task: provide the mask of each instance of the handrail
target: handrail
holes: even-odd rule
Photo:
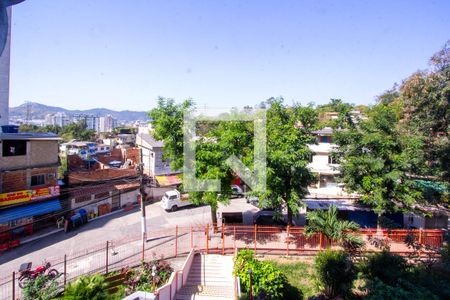
[[[195,248],[191,248],[191,249],[187,257],[180,270],[177,270],[172,273],[167,283],[155,290],[155,294],[158,295],[158,299],[161,300],[169,299],[170,300],[174,299],[177,292],[184,286],[185,282],[185,278],[184,274],[188,274],[191,267],[193,258],[196,252]],[[167,299],[165,293],[168,288],[169,289],[169,296]],[[179,283],[178,275],[181,274],[181,284],[177,284]],[[175,280],[175,290],[174,293],[172,288],[174,284]]]

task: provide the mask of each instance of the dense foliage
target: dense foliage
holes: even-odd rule
[[[228,116],[230,120],[226,121],[199,122],[196,126],[195,155],[195,165],[193,161],[184,161],[183,126],[183,115],[194,110],[194,103],[189,100],[177,105],[172,99],[159,98],[158,107],[150,111],[149,116],[153,119],[154,135],[156,139],[164,140],[165,146],[165,156],[170,160],[172,169],[181,169],[185,163],[194,165],[197,179],[213,179],[220,180],[222,192],[191,192],[190,197],[196,204],[205,203],[211,205],[213,223],[216,223],[216,211],[218,202],[227,202],[231,192],[230,185],[237,174],[232,170],[228,164],[229,157],[234,156],[243,162],[250,172],[256,171],[253,162],[255,142],[264,143],[264,141],[254,141],[254,127],[253,122],[241,121],[240,115],[257,114],[261,112],[247,107],[244,111],[231,110],[221,116]],[[314,137],[311,132],[317,122],[317,114],[312,107],[296,105],[288,107],[283,104],[283,99],[270,99],[265,102],[267,123],[266,122],[267,140],[266,144],[267,162],[267,171],[264,175],[267,179],[266,191],[259,194],[261,202],[265,202],[267,206],[279,209],[286,206],[288,213],[288,223],[292,224],[292,216],[298,213],[301,199],[307,194],[307,186],[315,180],[307,166],[311,153],[307,145],[314,142]]]
[[[108,293],[108,284],[103,275],[99,274],[95,274],[91,276],[81,276],[75,281],[69,284],[65,289],[62,299],[67,300],[82,300],[86,299],[99,300],[103,300],[110,299],[110,295]]]
[[[448,284],[450,277],[449,271],[443,270],[436,266],[432,268],[427,268],[420,264],[413,264],[409,263],[403,258],[395,254],[385,251],[383,252],[371,255],[361,262],[358,267],[360,272],[359,276],[365,283],[361,289],[366,294],[368,299],[449,299],[450,295],[450,288]]]
[[[317,283],[320,290],[322,290],[327,297],[332,298],[339,296],[345,296],[350,294],[352,283],[356,276],[355,269],[349,255],[343,251],[334,251],[329,249],[320,253],[315,257],[314,266],[317,278]]]
[[[339,147],[337,152],[341,158],[340,175],[346,189],[359,194],[362,202],[373,208],[376,213],[380,214],[410,209],[416,203],[422,199],[422,193],[417,187],[414,180],[409,175],[422,167],[422,150],[423,144],[421,138],[404,134],[395,125],[398,121],[397,113],[393,108],[385,105],[379,104],[371,109],[369,113],[369,119],[361,122],[356,126],[346,130],[338,131],[335,135],[335,139]]]
[[[250,250],[240,250],[235,260],[234,270],[234,274],[240,278],[241,290],[244,292],[248,293],[250,289],[250,278],[249,269],[251,269],[252,275],[252,292],[255,299],[284,299],[284,295],[287,284],[287,278],[274,264],[268,261],[260,261],[254,258],[254,253]]]
[[[156,259],[148,263],[143,263],[139,268],[132,270],[128,271],[128,278],[125,282],[126,288],[126,293],[131,294],[137,291],[142,291],[153,292],[153,281],[156,288],[160,287],[168,281],[173,271],[173,269],[167,261],[160,259]],[[156,267],[155,272],[155,276],[152,275],[154,265]]]
[[[45,300],[54,299],[59,292],[58,283],[56,280],[57,278],[45,274],[37,276],[34,280],[28,281],[23,290],[23,296],[25,300]]]
[[[292,217],[298,214],[302,199],[308,194],[307,187],[317,180],[308,167],[311,152],[308,145],[315,143],[315,136],[311,133],[317,124],[317,114],[311,106],[301,106],[296,104],[289,108],[283,104],[283,99],[271,99],[267,101],[267,183],[267,192],[261,195],[262,201],[269,202],[268,206],[276,208],[287,207],[288,224],[292,225]]]

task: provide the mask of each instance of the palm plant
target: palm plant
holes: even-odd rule
[[[104,300],[109,299],[110,295],[108,293],[108,284],[104,276],[99,274],[95,274],[92,276],[83,276],[79,277],[76,281],[70,284],[66,289],[62,298],[62,299],[73,300],[82,300],[86,299],[99,300]]]
[[[362,247],[364,243],[362,239],[351,233],[357,232],[360,228],[358,224],[352,221],[339,220],[337,216],[337,207],[332,204],[327,211],[317,210],[309,212],[305,215],[308,223],[305,227],[305,233],[307,237],[309,237],[317,233],[321,233],[332,241],[338,243],[348,250]]]

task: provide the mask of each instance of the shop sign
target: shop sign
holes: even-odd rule
[[[10,205],[28,201],[30,201],[32,196],[32,191],[30,190],[24,190],[20,191],[12,192],[8,193],[4,193],[0,194],[0,206]]]
[[[51,187],[46,187],[29,190],[25,190],[13,192],[0,194],[0,206],[4,206],[9,205],[35,200],[43,199],[60,195],[60,186],[49,186]]]
[[[40,188],[34,189],[32,191],[32,196],[31,200],[43,199],[46,198],[60,195],[60,187],[58,186],[51,186],[49,187]]]

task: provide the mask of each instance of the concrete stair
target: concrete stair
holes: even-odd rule
[[[194,299],[201,300],[205,299],[218,300],[233,299],[233,274],[232,276],[233,265],[232,256],[211,255],[201,254],[196,254],[193,261],[185,286],[183,286],[177,294],[175,299],[180,300]]]

